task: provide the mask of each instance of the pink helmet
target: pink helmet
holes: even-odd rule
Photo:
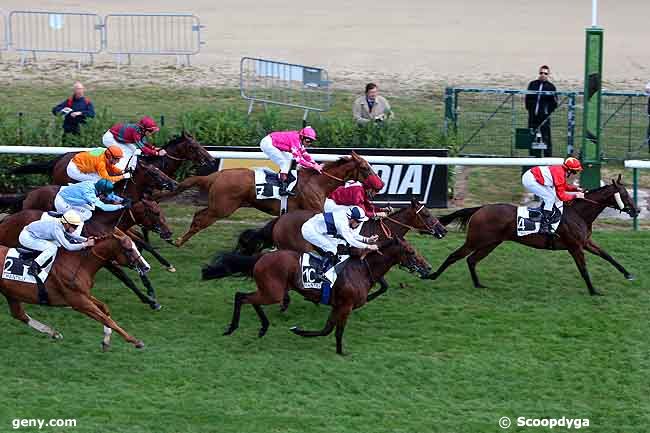
[[[301,129],[299,132],[299,136],[302,138],[307,138],[313,141],[317,140],[317,135],[315,130],[310,126],[306,126],[306,127]]]
[[[380,191],[384,186],[384,184],[380,177],[376,175],[370,175],[370,176],[366,178],[363,182],[363,187],[366,189],[373,189],[377,191]]]
[[[142,128],[148,131],[155,132],[159,131],[159,128],[155,121],[150,117],[149,116],[145,116],[140,119],[139,124]]]

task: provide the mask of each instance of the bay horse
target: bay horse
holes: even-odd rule
[[[112,233],[97,240],[93,247],[79,252],[70,252],[60,248],[49,276],[45,282],[50,306],[69,306],[104,325],[104,337],[102,343],[103,350],[110,349],[110,338],[113,330],[117,332],[128,342],[139,348],[144,347],[144,343],[131,336],[113,320],[106,304],[91,295],[97,271],[114,260],[121,265],[132,267],[143,273],[148,271],[149,267],[133,244],[132,240],[117,228]],[[35,284],[4,279],[0,279],[0,292],[6,297],[12,317],[55,339],[61,339],[62,335],[51,327],[32,318],[24,311],[22,303],[38,304],[38,290]],[[9,248],[0,244],[0,262],[3,263]]]
[[[186,179],[173,191],[156,194],[154,198],[163,199],[175,196],[181,192],[197,186],[201,191],[208,192],[208,207],[200,210],[195,213],[190,227],[186,233],[176,240],[175,244],[180,247],[197,233],[211,225],[218,219],[227,217],[242,207],[252,207],[273,215],[280,215],[280,201],[275,199],[257,200],[256,193],[254,171],[246,168],[235,168],[218,171],[206,176],[193,176]],[[374,173],[368,162],[353,151],[351,156],[341,158],[336,161],[325,163],[322,174],[308,168],[299,170],[295,192],[297,196],[288,198],[288,211],[302,209],[320,211],[328,194],[349,179],[363,180]]]
[[[241,233],[238,240],[238,245],[235,251],[244,255],[253,255],[259,253],[266,248],[276,247],[280,249],[292,250],[301,253],[315,251],[314,247],[303,238],[301,231],[302,225],[319,212],[307,210],[295,210],[272,220],[263,227],[258,229],[250,229]],[[411,229],[420,233],[431,235],[438,239],[442,239],[446,235],[447,231],[443,225],[432,215],[427,208],[416,199],[412,199],[409,206],[400,209],[385,218],[379,219],[371,219],[364,223],[361,229],[361,234],[366,237],[374,235],[379,235],[378,242],[382,242],[394,237],[403,238]],[[378,290],[368,295],[369,302],[386,292],[389,286],[383,277],[377,280],[380,286]],[[282,305],[282,311],[286,310],[290,301],[287,290],[287,294]]]
[[[446,225],[458,220],[462,227],[468,226],[465,243],[450,255],[438,269],[427,278],[436,280],[448,266],[467,256],[467,262],[473,283],[476,288],[484,287],[479,281],[476,271],[476,265],[504,241],[513,241],[536,249],[566,250],[571,254],[588,288],[590,295],[601,295],[593,286],[586,265],[584,250],[599,256],[611,264],[629,280],[633,280],[634,276],[591,239],[593,222],[605,208],[612,207],[633,217],[639,213],[623,184],[619,175],[617,179],[602,187],[585,193],[585,198],[565,203],[562,218],[554,237],[536,234],[519,237],[516,233],[516,221],[517,207],[509,204],[493,204],[460,210],[439,218],[442,224]]]
[[[84,224],[83,232],[84,236],[98,236],[111,230],[117,225],[118,230],[126,231],[136,224],[140,224],[152,230],[159,231],[163,237],[171,238],[171,231],[157,203],[146,200],[133,203],[132,208],[126,211],[105,212],[100,210],[95,211],[92,218]],[[30,223],[39,220],[44,212],[42,209],[26,209],[7,216],[0,221],[0,245],[15,247],[19,246],[18,238],[22,229]],[[119,267],[109,263],[106,268],[136,294],[141,301],[155,310],[162,308],[156,299],[155,290],[146,274],[140,274],[140,278],[147,289],[147,294],[142,293],[125,272]],[[136,241],[136,245],[142,245],[145,249],[148,245]]]
[[[332,310],[323,329],[319,331],[308,331],[295,327],[291,328],[292,333],[305,337],[327,336],[336,328],[336,353],[343,356],[343,334],[349,314],[367,303],[368,293],[376,280],[384,276],[393,266],[400,264],[411,272],[417,272],[424,276],[430,272],[430,266],[406,240],[395,237],[379,245],[379,253],[370,253],[363,257],[351,257],[336,280],[332,289],[331,302]],[[231,335],[239,326],[241,308],[243,304],[252,304],[262,324],[258,334],[262,338],[266,333],[270,323],[261,306],[275,304],[282,302],[287,287],[296,291],[308,300],[318,303],[320,299],[320,291],[303,288],[301,280],[300,253],[288,250],[278,250],[253,257],[226,255],[239,264],[234,270],[253,277],[257,286],[257,291],[248,293],[240,292],[235,293],[232,321],[223,335]],[[203,270],[203,279],[210,279],[223,276],[222,263],[209,266]]]

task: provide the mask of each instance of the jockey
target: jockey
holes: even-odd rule
[[[353,206],[348,208],[338,208],[331,212],[319,213],[308,220],[302,225],[301,232],[304,239],[324,252],[324,260],[320,270],[321,274],[338,263],[338,245],[347,245],[352,247],[377,251],[378,247],[374,244],[378,238],[377,234],[366,239],[353,231],[362,222],[367,220],[365,213],[360,207]]]
[[[74,180],[79,182],[84,181],[97,181],[103,178],[115,183],[123,179],[127,179],[131,177],[131,173],[123,173],[116,165],[124,155],[122,149],[114,144],[105,149],[99,148],[89,151],[81,152],[77,153],[69,163],[66,170],[69,177]]]
[[[306,168],[312,168],[320,173],[323,165],[317,164],[304,148],[318,139],[315,131],[312,127],[308,126],[298,131],[291,131],[273,132],[264,137],[260,143],[260,148],[267,156],[270,159],[280,167],[279,177],[280,183],[280,195],[296,195],[287,191],[288,183],[288,175],[292,161],[294,158],[299,165]]]
[[[78,213],[73,210],[68,210],[61,218],[41,220],[35,221],[26,226],[21,232],[19,236],[19,242],[23,247],[40,252],[28,269],[28,274],[34,276],[40,288],[44,287],[42,282],[38,275],[55,254],[58,248],[62,246],[69,251],[77,251],[94,245],[94,240],[83,237],[76,234],[77,228],[82,222]],[[82,243],[72,243],[69,239],[76,241]]]
[[[154,120],[150,116],[145,116],[136,124],[125,124],[119,123],[110,128],[104,135],[102,139],[103,145],[107,147],[116,145],[123,150],[124,156],[116,166],[124,171],[128,163],[129,168],[134,169],[137,162],[137,154],[142,153],[149,156],[164,156],[166,153],[164,149],[159,149],[147,142],[147,137],[151,137],[154,133],[159,131],[159,128]]]
[[[390,207],[380,208],[376,206],[370,201],[384,186],[383,180],[376,175],[371,175],[361,183],[356,182],[342,186],[333,191],[325,200],[324,209],[325,212],[330,212],[338,206],[358,206],[362,208],[367,216],[373,218],[379,218],[386,217],[393,210]]]
[[[61,188],[54,201],[56,211],[62,213],[71,209],[76,211],[79,214],[81,221],[77,228],[76,234],[80,236],[83,227],[83,223],[91,218],[95,208],[110,212],[130,207],[130,201],[122,198],[112,193],[114,187],[112,182],[102,179],[96,182],[84,181],[79,183],[66,186]],[[102,200],[107,200],[123,204],[108,204]]]
[[[540,197],[542,201],[542,220],[539,233],[550,233],[551,225],[550,219],[553,214],[553,210],[555,203],[558,199],[563,202],[572,200],[576,198],[584,198],[584,193],[582,189],[574,185],[567,182],[569,177],[578,173],[583,170],[579,160],[569,156],[562,165],[546,166],[536,166],[525,172],[522,177],[522,184],[529,191]]]

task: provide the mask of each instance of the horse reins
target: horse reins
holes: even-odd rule
[[[417,228],[401,222],[389,216],[380,219],[380,226],[384,232],[384,233],[390,240],[392,237],[392,233],[388,227],[384,224],[383,220],[386,219],[398,225],[413,231],[419,230]],[[431,231],[434,229],[428,225],[422,218],[419,214],[424,208],[426,206],[422,205],[415,213],[419,220],[420,219],[427,230]]]

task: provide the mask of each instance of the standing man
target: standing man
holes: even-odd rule
[[[365,90],[365,95],[360,96],[354,101],[353,108],[353,115],[354,119],[359,126],[365,126],[372,122],[381,123],[393,117],[390,105],[384,97],[379,95],[378,85],[371,83],[367,83]]]
[[[528,112],[528,127],[535,130],[535,132],[541,132],[542,138],[547,147],[544,151],[544,157],[552,157],[551,123],[550,116],[558,106],[557,95],[546,95],[539,93],[536,94],[527,94],[525,97],[525,106]],[[549,91],[556,92],[556,87],[549,81],[550,69],[548,65],[542,65],[539,69],[539,74],[538,79],[530,82],[528,86],[527,90],[536,92]],[[536,156],[531,148],[529,155]]]
[[[80,124],[85,123],[86,119],[95,117],[95,113],[93,105],[89,98],[85,97],[85,89],[82,83],[75,82],[72,96],[60,103],[51,110],[54,115],[64,115],[63,131],[64,129],[63,142],[65,144],[70,134],[78,135],[80,132]]]
[[[648,122],[648,126],[646,136],[646,142],[648,146],[648,151],[650,154],[650,82],[648,82],[645,87],[645,92],[648,97],[647,108]]]

